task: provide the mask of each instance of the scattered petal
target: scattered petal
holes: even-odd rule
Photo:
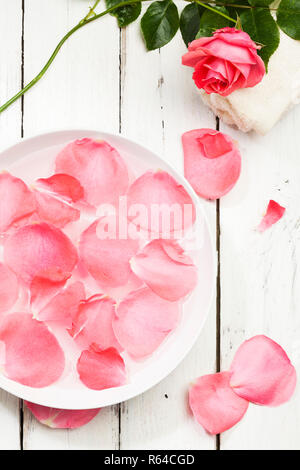
[[[230,372],[223,372],[204,376],[197,379],[196,383],[190,387],[189,394],[189,404],[193,414],[197,422],[204,427],[207,432],[214,435],[224,432],[240,421],[246,412],[248,407],[248,402],[234,393],[229,384],[230,376]]]
[[[44,223],[23,226],[7,239],[4,245],[4,259],[7,265],[26,283],[30,284],[33,279],[42,272],[50,270],[60,270],[65,273],[72,271],[77,262],[77,253],[75,248],[67,236],[59,229],[51,225]]]
[[[80,304],[73,322],[73,327],[70,333],[73,337],[78,345],[84,349],[88,349],[93,344],[95,344],[102,350],[112,347],[121,352],[122,349],[116,338],[112,327],[112,323],[115,313],[115,301],[107,296],[99,295],[95,295]]]
[[[55,194],[59,195],[65,199],[71,202],[76,202],[84,198],[84,190],[80,183],[77,179],[72,176],[65,174],[59,173],[47,178],[41,178],[36,181],[39,187],[43,188]]]
[[[65,272],[58,268],[54,267],[46,270],[40,271],[33,279],[30,284],[30,301],[31,305],[39,305],[39,302],[43,302],[44,306],[48,298],[50,298],[58,291],[63,288],[68,279],[71,277],[71,273]]]
[[[160,170],[155,172],[151,170],[140,176],[130,187],[128,193],[128,206],[129,218],[133,223],[150,232],[159,233],[158,234],[184,230],[190,227],[194,223],[196,214],[194,205],[192,199],[183,186],[176,182],[176,180],[168,173]],[[129,213],[135,207],[139,210],[144,209],[140,217],[135,218]]]
[[[32,193],[21,179],[15,177],[6,172],[0,174],[0,232],[6,231],[11,225],[32,214],[35,210],[35,199]]]
[[[277,406],[289,400],[294,392],[297,380],[296,376],[296,372],[287,355],[281,346],[266,336],[260,335],[253,337],[242,344],[236,353],[231,368],[231,374],[230,385],[236,394],[256,404],[272,406]]]
[[[69,223],[76,221],[80,218],[80,211],[52,196],[38,191],[35,191],[36,204],[37,206],[36,212],[39,219],[44,222],[52,224],[59,228],[63,228]]]
[[[81,237],[79,248],[80,257],[87,270],[101,285],[108,287],[115,287],[124,285],[127,283],[132,272],[130,267],[129,260],[134,256],[138,249],[139,245],[138,241],[133,239],[122,239],[114,238],[100,239],[97,235],[96,231],[101,220],[95,222],[84,231]]]
[[[286,209],[278,204],[275,200],[270,200],[267,209],[267,211],[257,229],[261,232],[265,232],[264,231],[269,228],[279,220],[281,219],[284,214]]]
[[[240,175],[241,167],[241,157],[237,147],[233,140],[227,135],[212,129],[197,129],[182,134],[182,140],[184,156],[184,172],[185,176],[198,195],[204,198],[214,200],[223,196],[231,190],[236,183]]]
[[[178,304],[173,302],[169,302],[159,297],[155,294],[146,286],[130,293],[119,305],[116,311],[116,315],[113,322],[113,328],[116,336],[119,342],[126,351],[132,356],[137,358],[149,355],[157,349],[169,333],[175,328],[178,323],[180,314],[180,309]]]
[[[5,316],[0,323],[0,341],[5,342],[5,362],[4,366],[7,377],[24,385],[37,388],[45,387],[50,385],[59,379],[64,370],[65,363],[64,354],[58,342],[55,337],[44,324],[33,319],[29,313],[14,313]]]
[[[54,408],[50,408],[40,405],[25,401],[26,406],[32,413],[38,421],[47,426],[51,428],[62,429],[75,429],[80,427],[88,423],[98,414],[101,409],[77,410],[65,410]]]
[[[120,195],[125,194],[128,187],[128,172],[125,164],[118,152],[105,141],[97,141],[87,138],[69,143],[56,157],[56,173],[65,173],[78,179],[84,189],[85,198],[88,203],[96,206],[102,203],[117,203]]]
[[[77,314],[78,309],[81,301],[85,298],[85,290],[84,286],[82,282],[78,281],[71,284],[66,288],[60,292],[54,297],[50,301],[38,314],[38,320],[48,322],[53,321],[59,323],[63,327],[68,329],[72,327],[72,323]]]
[[[114,348],[110,348],[102,351],[95,348],[90,348],[92,349],[83,351],[77,363],[77,369],[81,382],[87,387],[94,390],[101,390],[124,385],[126,381],[126,375],[125,364],[122,358]]]
[[[2,263],[0,263],[0,311],[1,313],[9,310],[15,303],[18,297],[19,289],[18,281],[16,275],[7,267]]]
[[[184,251],[176,241],[158,239],[150,242],[133,258],[130,263],[132,271],[154,292],[161,297],[170,301],[176,301],[186,296],[195,288],[197,281],[197,270],[191,259],[184,254]]]

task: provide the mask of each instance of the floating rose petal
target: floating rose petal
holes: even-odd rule
[[[189,405],[197,422],[201,425],[211,434],[215,435],[225,431],[233,426],[241,420],[248,408],[248,402],[234,393],[229,384],[230,376],[229,372],[215,373],[217,374],[206,375],[198,378],[195,384],[189,389]]]
[[[293,393],[296,385],[296,372],[287,355],[281,346],[266,336],[258,335],[244,342],[240,347],[235,355],[231,368],[231,374],[230,384],[236,394],[252,402],[260,405],[277,406],[289,400]]]
[[[82,410],[65,410],[54,408],[50,408],[40,405],[25,401],[26,406],[32,413],[38,421],[47,426],[51,428],[62,429],[75,429],[80,427],[86,424],[92,420],[99,412],[100,408],[96,409]]]
[[[13,176],[8,173],[0,173],[0,232],[4,232],[14,223],[18,222],[23,218],[28,216],[34,212],[35,208],[35,199],[31,191],[27,187],[25,183],[20,179]]]
[[[69,223],[76,221],[80,218],[80,211],[52,196],[38,191],[35,191],[36,204],[37,206],[36,212],[40,220],[44,222],[52,224],[59,228],[62,228]]]
[[[96,344],[101,350],[107,349],[113,347],[119,351],[123,350],[122,349],[116,338],[112,327],[112,323],[115,313],[115,301],[107,296],[100,295],[96,295],[80,303],[77,313],[76,318],[74,318],[73,327],[70,333],[73,337],[78,345],[84,349],[88,349],[92,344]]]
[[[133,271],[151,289],[158,295],[163,298],[170,301],[176,301],[184,297],[188,294],[195,288],[197,281],[197,271],[195,266],[190,258],[184,255],[184,251],[178,243],[172,240],[164,240],[158,239],[150,242],[131,260],[130,264]]]
[[[68,329],[72,327],[72,323],[74,318],[76,317],[80,302],[85,298],[85,290],[84,286],[82,282],[78,281],[68,286],[67,288],[60,292],[54,297],[50,301],[38,314],[38,320],[47,322],[52,321],[59,323],[63,327]]]
[[[10,309],[15,303],[18,297],[19,287],[17,278],[15,274],[7,267],[2,263],[0,263],[0,313],[4,312]]]
[[[71,277],[71,273],[65,272],[58,268],[51,268],[40,272],[35,276],[30,284],[30,301],[31,305],[38,305],[41,301],[44,306],[48,299],[54,295],[57,291],[64,287],[67,280]]]
[[[91,275],[101,284],[107,287],[116,287],[126,284],[132,272],[130,267],[129,260],[134,256],[138,249],[139,245],[138,240],[113,238],[101,239],[98,237],[96,232],[99,228],[101,220],[95,222],[86,229],[82,234],[79,247],[80,257],[83,263]]]
[[[279,220],[281,219],[285,211],[285,208],[279,205],[276,201],[272,200],[270,200],[267,209],[267,211],[260,224],[257,229],[261,232],[262,232],[269,228]]]
[[[59,379],[63,372],[65,364],[64,354],[58,342],[55,337],[44,324],[33,319],[29,313],[14,313],[5,316],[0,323],[0,341],[5,342],[5,362],[4,366],[7,377],[24,385],[37,388],[45,387],[50,385]]]
[[[126,351],[132,356],[137,358],[147,356],[154,352],[167,336],[176,326],[179,320],[180,313],[180,309],[177,303],[169,302],[159,297],[151,291],[148,287],[144,287],[132,292],[121,302],[117,308],[116,315],[113,322],[113,328],[116,336],[119,342]]]
[[[227,135],[212,129],[197,129],[182,134],[182,140],[184,156],[184,172],[185,176],[199,196],[205,198],[214,200],[223,196],[231,190],[236,183],[239,177],[241,169],[241,157],[236,145],[231,138]]]
[[[126,383],[126,376],[125,363],[115,348],[110,348],[102,351],[96,348],[90,348],[92,349],[83,351],[77,363],[77,369],[81,382],[87,387],[94,390],[101,390],[120,386]]]
[[[77,140],[67,145],[58,155],[56,159],[56,173],[65,173],[78,179],[84,189],[85,198],[88,203],[96,206],[102,203],[117,203],[120,195],[125,194],[128,187],[128,172],[125,164],[118,152],[105,141],[97,141],[87,138],[81,140]]]
[[[76,202],[84,198],[84,192],[83,188],[78,180],[72,176],[65,174],[58,173],[48,178],[41,178],[36,181],[39,187],[43,188],[53,193],[61,196],[65,199],[72,202]]]
[[[150,232],[167,234],[176,231],[181,231],[190,227],[195,220],[195,208],[191,198],[183,186],[176,182],[176,180],[168,173],[160,170],[155,172],[151,170],[146,172],[136,180],[130,187],[128,193],[128,208],[129,218],[133,223]],[[139,214],[136,218],[131,213],[135,207]]]
[[[51,225],[44,223],[39,223],[25,226],[21,228],[7,239],[4,246],[4,259],[7,265],[25,282],[30,284],[35,277],[50,270],[60,270],[65,273],[72,271],[77,262],[77,253],[75,248],[67,236],[59,229]]]

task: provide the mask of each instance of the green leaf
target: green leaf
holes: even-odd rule
[[[126,26],[137,19],[141,12],[141,2],[138,2],[133,4],[118,8],[112,12],[111,11],[111,15],[115,16],[117,18],[118,24],[121,28]],[[120,3],[121,3],[122,0],[105,0],[106,6],[108,8],[110,8]]]
[[[300,0],[282,0],[278,8],[277,13],[277,22],[279,26],[287,35],[296,40],[300,40]]]
[[[200,21],[201,15],[205,9],[201,6],[195,3],[191,3],[186,6],[182,11],[180,18],[180,26],[181,34],[186,46],[195,39],[196,35],[199,30],[200,26]]]
[[[147,50],[153,50],[162,47],[172,39],[176,33],[179,27],[179,17],[177,8],[172,0],[164,0],[162,1],[155,1],[150,5],[141,20],[141,28],[146,44]]]
[[[249,4],[252,6],[265,7],[269,6],[274,0],[249,0]]]
[[[258,52],[264,62],[267,70],[268,61],[279,45],[280,37],[278,27],[269,10],[260,8],[254,8],[256,9],[247,10],[240,14],[243,30],[249,34],[252,40],[262,45],[261,49]]]
[[[223,28],[230,25],[230,21],[225,18],[217,13],[210,10],[205,10],[201,17],[200,22],[199,30],[197,34],[196,38],[212,36],[213,32],[217,29]],[[226,14],[229,15],[227,10],[223,7],[214,6],[214,9]]]

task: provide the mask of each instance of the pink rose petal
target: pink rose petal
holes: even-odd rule
[[[132,292],[121,302],[117,308],[115,317],[113,323],[113,328],[116,336],[119,342],[126,351],[132,356],[137,358],[149,355],[157,349],[169,333],[175,328],[178,323],[180,314],[180,309],[177,303],[167,301],[154,294],[148,287],[144,287]]]
[[[69,144],[60,152],[56,158],[56,173],[65,173],[78,179],[80,183],[83,187],[86,201],[90,204],[96,206],[102,203],[117,203],[120,195],[125,194],[128,186],[128,174],[126,166],[123,160],[117,151],[106,142],[102,141],[97,141],[87,138],[83,139],[77,140]]]
[[[183,186],[178,183],[171,175],[164,171],[154,171],[150,170],[139,177],[130,187],[128,193],[128,204],[129,218],[133,223],[150,232],[154,232],[161,233],[179,231],[189,228],[195,220],[196,214],[194,205],[191,198]],[[143,214],[142,219],[130,213],[134,206],[143,208]],[[171,210],[175,209],[175,215]],[[161,213],[157,212],[161,208]]]
[[[44,223],[25,225],[7,239],[4,246],[4,259],[7,265],[25,282],[30,284],[33,279],[42,272],[54,269],[64,272],[72,272],[77,262],[77,253],[75,248],[67,236],[59,229],[51,225]]]
[[[33,279],[30,284],[30,301],[31,305],[37,306],[41,302],[44,306],[48,298],[49,299],[62,288],[63,288],[68,279],[71,277],[71,273],[65,272],[58,268],[52,268],[40,271]]]
[[[28,216],[34,212],[35,208],[35,199],[32,193],[21,179],[15,177],[6,172],[0,174],[0,232],[4,232],[13,224],[20,221],[23,218]]]
[[[64,370],[65,363],[64,354],[58,342],[55,337],[44,324],[33,319],[29,313],[14,313],[5,316],[0,323],[0,341],[4,342],[5,346],[5,362],[4,366],[7,377],[24,385],[37,388],[45,387],[50,385],[59,379]]]
[[[19,287],[17,278],[15,274],[7,267],[2,263],[0,263],[0,313],[4,312],[10,309],[15,303],[18,297],[19,291]]]
[[[265,230],[269,228],[279,220],[280,220],[285,212],[286,209],[278,204],[275,200],[270,200],[267,209],[267,211],[258,227],[259,232],[264,232]]]
[[[77,363],[77,369],[81,382],[87,387],[94,390],[101,390],[120,386],[126,383],[126,375],[125,364],[122,358],[114,348],[110,348],[102,351],[91,348],[92,349],[83,351]]]
[[[97,235],[97,227],[102,220],[95,222],[84,231],[81,237],[79,248],[80,257],[84,265],[92,276],[102,285],[109,287],[115,287],[125,285],[128,281],[131,274],[131,270],[129,260],[134,256],[138,249],[139,245],[138,241],[133,239],[112,239],[114,238],[100,239]]]
[[[281,346],[266,336],[258,335],[244,342],[237,351],[231,366],[231,374],[230,385],[236,394],[252,402],[260,405],[277,406],[289,400],[295,390],[296,382],[296,372],[287,355]]]
[[[83,283],[78,281],[70,285],[55,296],[50,301],[38,314],[38,320],[41,321],[49,322],[53,321],[59,323],[63,327],[68,329],[72,327],[72,323],[77,314],[78,309],[81,301],[85,298],[85,289]]]
[[[187,132],[182,135],[182,140],[184,156],[184,170],[185,176],[199,196],[209,199],[215,200],[223,196],[231,190],[236,183],[239,177],[241,169],[241,156],[235,144],[229,136],[220,132],[210,129],[198,129]]]
[[[40,405],[25,401],[26,406],[32,413],[38,421],[47,426],[51,428],[60,429],[75,429],[81,427],[89,422],[98,414],[101,409],[77,410],[65,410],[54,408],[50,408]]]
[[[116,338],[112,327],[112,323],[115,313],[115,301],[107,296],[100,295],[96,295],[80,303],[75,319],[74,317],[73,327],[70,333],[73,337],[78,345],[84,349],[88,349],[92,344],[96,344],[101,350],[107,349],[113,347],[119,351],[123,350],[122,349]]]
[[[189,404],[194,416],[198,423],[204,427],[208,433],[215,435],[223,432],[230,428],[240,421],[246,412],[248,407],[248,402],[234,393],[229,384],[230,376],[230,372],[223,372],[204,376],[197,379],[196,383],[189,388]]]
[[[147,244],[131,261],[131,268],[136,275],[154,292],[161,297],[170,301],[176,301],[186,296],[195,288],[197,281],[197,270],[191,259],[184,255],[184,251],[177,242],[170,240],[162,240],[154,240]]]
[[[59,195],[65,199],[71,202],[76,202],[84,198],[84,192],[83,188],[78,180],[72,176],[65,174],[59,173],[47,178],[41,178],[36,181],[39,187],[43,188],[55,194]]]
[[[76,221],[80,218],[80,211],[73,207],[50,195],[36,191],[34,192],[35,196],[37,208],[36,213],[39,219],[44,222],[52,224],[59,228],[63,228],[69,223]]]

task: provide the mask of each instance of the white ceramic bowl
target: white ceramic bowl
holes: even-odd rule
[[[121,387],[99,391],[91,390],[85,387],[72,387],[68,382],[63,380],[45,388],[37,389],[22,385],[7,378],[0,373],[0,387],[9,392],[26,400],[46,406],[67,409],[81,409],[96,408],[115,404],[127,400],[144,392],[155,385],[173,371],[187,354],[195,342],[202,328],[209,311],[214,291],[216,273],[215,252],[206,216],[197,196],[187,181],[159,157],[140,145],[120,136],[89,130],[68,130],[48,133],[23,140],[0,154],[0,170],[7,170],[25,180],[32,180],[36,178],[51,175],[51,165],[58,150],[71,140],[86,137],[106,140],[124,156],[128,155],[136,168],[141,163],[148,168],[162,168],[174,176],[176,180],[182,184],[190,195],[196,207],[198,224],[196,230],[198,256],[193,260],[197,264],[199,281],[196,289],[184,303],[182,320],[176,329],[150,357],[136,365],[130,365],[130,372],[129,383]]]

